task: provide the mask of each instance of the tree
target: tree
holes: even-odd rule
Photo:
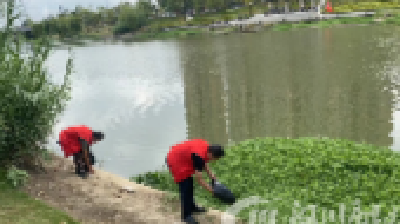
[[[23,26],[31,27],[33,24],[33,23],[32,19],[29,18],[23,21],[25,22],[22,23],[22,27]]]
[[[0,96],[0,145],[0,162],[4,168],[13,165],[21,168],[26,167],[32,167],[38,159],[47,151],[45,147],[48,135],[51,134],[53,126],[56,121],[57,115],[65,109],[66,103],[70,96],[70,83],[69,76],[72,71],[72,59],[69,57],[66,67],[66,74],[64,77],[64,82],[61,86],[51,83],[47,72],[44,65],[49,55],[51,48],[50,41],[44,36],[37,40],[33,41],[28,41],[18,34],[16,39],[11,29],[15,21],[15,0],[7,0],[7,8],[5,18],[6,24],[4,32],[0,33]],[[27,50],[21,46],[29,46]],[[29,57],[25,56],[26,53]]]
[[[159,5],[163,8],[168,12],[174,12],[178,14],[184,13],[184,0],[159,0]]]
[[[72,35],[76,35],[82,32],[82,28],[81,19],[79,16],[75,16],[71,15],[68,17],[70,28],[69,26],[69,31],[70,31]]]
[[[137,12],[141,13],[148,17],[149,17],[154,14],[155,10],[154,6],[152,5],[151,0],[139,0],[136,4]]]
[[[115,28],[114,31],[115,34],[120,34],[127,33],[135,29],[133,25],[135,21],[134,10],[131,6],[123,5],[119,5],[119,9],[118,20]]]
[[[132,6],[127,4],[123,4],[119,5],[119,10],[118,21],[114,31],[115,34],[121,34],[136,31],[142,27],[147,25],[149,22],[149,17],[153,12],[154,9],[150,1],[146,0],[141,0],[134,6]]]

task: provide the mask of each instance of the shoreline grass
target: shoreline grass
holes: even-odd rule
[[[1,201],[0,206],[0,219],[2,224],[52,224],[78,224],[80,223],[70,217],[64,212],[54,209],[40,201],[30,197],[26,194],[17,189],[13,188],[10,182],[6,177],[6,172],[0,169],[0,197]]]
[[[289,217],[293,217],[293,208],[296,202],[303,208],[309,205],[316,205],[316,216],[318,221],[322,219],[323,211],[331,210],[339,214],[340,204],[344,204],[347,208],[345,212],[346,219],[352,217],[354,210],[347,210],[354,207],[354,202],[359,199],[361,212],[371,211],[374,205],[381,205],[380,217],[390,217],[390,213],[400,205],[399,183],[400,175],[400,154],[386,148],[345,140],[321,138],[304,138],[296,139],[274,138],[258,139],[243,141],[227,149],[226,157],[210,165],[219,180],[230,188],[237,196],[241,200],[255,195],[268,200],[272,203],[246,207],[239,213],[239,217],[246,221],[249,220],[250,209],[277,210],[278,223],[285,223]],[[178,187],[173,181],[172,176],[165,170],[154,172],[150,172],[129,178],[132,181],[144,184],[160,190],[171,192],[177,200]],[[197,184],[195,184],[195,199],[205,206],[224,211],[227,207],[214,198]],[[396,217],[393,223],[397,223],[400,219]]]
[[[285,31],[303,28],[324,28],[340,26],[361,25],[391,25],[395,26],[400,25],[400,16],[395,17],[391,17],[384,19],[380,19],[373,17],[344,18],[333,19],[313,21],[304,21],[295,23],[291,22],[285,22],[277,24],[257,25],[253,25],[243,26],[243,31],[241,31],[239,27],[235,26],[226,27],[222,28],[216,28],[212,31],[203,28],[191,29],[192,30],[178,29],[174,30],[165,32],[145,32],[136,34],[129,38],[124,39],[130,41],[138,41],[159,39],[178,38],[184,38],[197,35],[223,35],[236,33],[255,32]]]

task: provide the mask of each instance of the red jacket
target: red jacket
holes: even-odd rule
[[[64,152],[65,159],[66,158],[70,156],[74,153],[80,152],[81,150],[81,144],[79,140],[79,139],[83,139],[87,141],[90,146],[92,143],[92,131],[89,127],[82,125],[80,126],[73,126],[69,127],[66,129],[61,131],[59,135],[59,139],[61,147]]]
[[[192,153],[195,153],[203,159],[206,163],[210,160],[207,155],[207,150],[209,145],[206,141],[199,139],[195,139],[191,140],[185,141],[179,144],[172,146],[167,156],[167,161],[169,165],[170,172],[171,172],[174,178],[175,183],[178,183],[187,178],[193,175],[195,171],[193,166],[193,162],[191,158]]]

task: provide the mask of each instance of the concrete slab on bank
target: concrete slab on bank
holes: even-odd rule
[[[354,12],[350,13],[332,14],[320,14],[317,12],[292,12],[294,13],[276,14],[256,14],[251,18],[244,20],[236,20],[228,22],[228,24],[236,26],[241,25],[260,24],[270,24],[282,22],[296,22],[312,20],[322,20],[340,18],[346,18],[365,17],[369,17],[373,16],[376,12]]]

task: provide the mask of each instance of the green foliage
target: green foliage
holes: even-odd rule
[[[334,12],[337,13],[346,13],[350,12],[363,11],[363,12],[368,11],[375,11],[383,9],[393,9],[400,8],[400,4],[399,2],[391,1],[367,1],[363,2],[357,2],[354,4],[343,4],[336,6],[334,6]]]
[[[336,25],[345,24],[372,24],[377,23],[373,20],[376,18],[372,17],[355,17],[353,18],[343,18],[333,19],[314,21],[306,21],[298,23],[285,23],[281,24],[273,25],[272,30],[275,31],[287,31],[296,28],[319,27],[317,28],[331,27]],[[390,24],[400,24],[400,20],[396,17],[394,17],[386,19],[385,23]]]
[[[38,38],[42,35],[57,35],[61,38],[71,38],[77,36],[82,36],[81,34],[93,33],[94,30],[98,30],[105,26],[114,26],[114,34],[120,34],[137,31],[144,26],[148,25],[149,21],[149,17],[153,15],[154,7],[150,0],[140,0],[134,5],[122,3],[116,7],[108,9],[104,8],[99,8],[98,11],[90,11],[81,7],[76,7],[74,11],[69,13],[63,13],[51,18],[48,18],[38,23],[32,25],[34,37]]]
[[[0,207],[0,219],[2,224],[14,223],[25,224],[63,224],[77,224],[80,223],[70,217],[64,212],[55,209],[50,207],[44,203],[31,197],[24,193],[20,189],[16,189],[12,182],[6,176],[11,173],[3,169],[0,169],[0,196],[1,200]],[[16,179],[20,179],[22,184],[24,179],[23,176],[25,176],[23,170],[16,175]]]
[[[120,12],[118,17],[118,21],[115,27],[114,32],[116,34],[121,34],[129,32],[134,30],[137,29],[137,25],[138,23],[136,14],[136,9],[130,6],[123,6],[125,7],[121,7]]]
[[[6,165],[15,164],[26,165],[32,162],[43,154],[46,149],[43,146],[47,137],[51,132],[57,115],[63,111],[66,102],[69,98],[69,92],[70,88],[69,77],[72,71],[72,58],[68,59],[63,85],[57,85],[50,82],[50,78],[44,65],[48,57],[51,48],[49,40],[44,37],[34,41],[28,41],[20,35],[14,34],[11,30],[14,21],[17,17],[13,16],[15,13],[14,9],[15,3],[13,0],[7,2],[7,12],[6,16],[7,20],[5,31],[0,34],[0,94],[2,97],[0,99],[0,163]]]
[[[121,5],[120,10],[118,17],[118,21],[115,27],[114,32],[116,34],[122,34],[139,30],[141,27],[146,26],[149,22],[149,17],[153,9],[150,1],[144,0],[140,0],[135,6],[127,5]]]
[[[394,16],[396,17],[391,17],[386,19],[385,22],[387,24],[389,24],[400,25],[400,16]]]
[[[232,190],[238,198],[243,199],[252,196],[259,196],[265,199],[271,200],[271,203],[257,206],[250,206],[240,213],[241,218],[248,219],[250,209],[256,209],[278,210],[279,224],[285,218],[293,216],[292,209],[296,199],[303,208],[309,205],[317,205],[316,214],[320,221],[323,209],[334,210],[338,215],[340,202],[346,205],[346,218],[351,217],[354,200],[360,199],[362,211],[371,210],[373,204],[381,206],[381,217],[388,217],[388,213],[393,211],[394,206],[400,204],[400,196],[398,192],[400,155],[390,149],[346,140],[311,138],[290,139],[280,138],[267,138],[243,141],[227,149],[225,157],[210,165],[218,179]],[[177,192],[177,187],[168,171],[161,171],[144,174],[132,178],[133,181],[151,186],[157,189]],[[223,210],[227,208],[198,185],[195,185],[196,199],[208,206]]]
[[[211,24],[217,21],[228,21],[240,18],[244,19],[248,18],[250,14],[257,13],[263,13],[267,11],[268,7],[265,1],[258,0],[254,1],[245,0],[209,0],[205,1],[195,0],[158,0],[158,4],[161,8],[157,8],[148,0],[139,0],[134,6],[128,3],[124,3],[112,8],[107,8],[101,7],[94,11],[80,7],[76,7],[74,11],[67,13],[62,13],[54,17],[45,19],[39,23],[32,24],[34,37],[38,38],[42,35],[53,35],[62,38],[70,38],[79,37],[97,39],[108,37],[113,34],[118,35],[126,33],[136,33],[144,36],[143,32],[163,32],[164,28],[183,26],[203,26]],[[334,1],[334,12],[338,13],[358,11],[380,11],[388,9],[395,9],[400,7],[399,3],[392,1],[358,2],[351,4],[345,1]],[[274,27],[274,30],[287,30],[293,27],[308,27],[302,23],[297,25],[283,25],[278,27]],[[164,12],[175,12],[178,16],[174,18],[158,17]],[[290,7],[295,10],[300,6],[298,0],[289,0]],[[193,20],[186,21],[185,14],[191,12],[193,9],[195,13]],[[332,25],[331,22],[322,22],[316,25],[323,27]],[[283,1],[273,3],[273,7],[284,7]],[[345,19],[339,21],[333,20],[339,24],[348,23]],[[311,7],[311,1],[305,1],[305,7]],[[359,20],[363,24],[373,23],[371,21]],[[390,19],[389,24],[397,23]],[[234,6],[243,6],[238,8],[231,8]],[[251,1],[253,6],[248,6]],[[350,23],[356,23],[353,19]],[[154,36],[152,33],[148,36]],[[215,10],[210,12],[207,10]]]
[[[76,7],[73,12],[67,13],[62,13],[54,17],[47,18],[39,22],[32,24],[32,28],[34,37],[37,38],[41,37],[43,35],[57,35],[61,38],[69,38],[74,37],[86,32],[86,28],[91,27],[97,27],[107,25],[115,25],[117,18],[114,8],[108,9],[102,8],[97,12],[95,11],[93,12],[81,7]]]
[[[19,187],[25,184],[27,180],[28,176],[28,174],[26,171],[18,169],[14,166],[11,166],[7,172],[7,179],[13,183],[11,184],[15,187]]]

